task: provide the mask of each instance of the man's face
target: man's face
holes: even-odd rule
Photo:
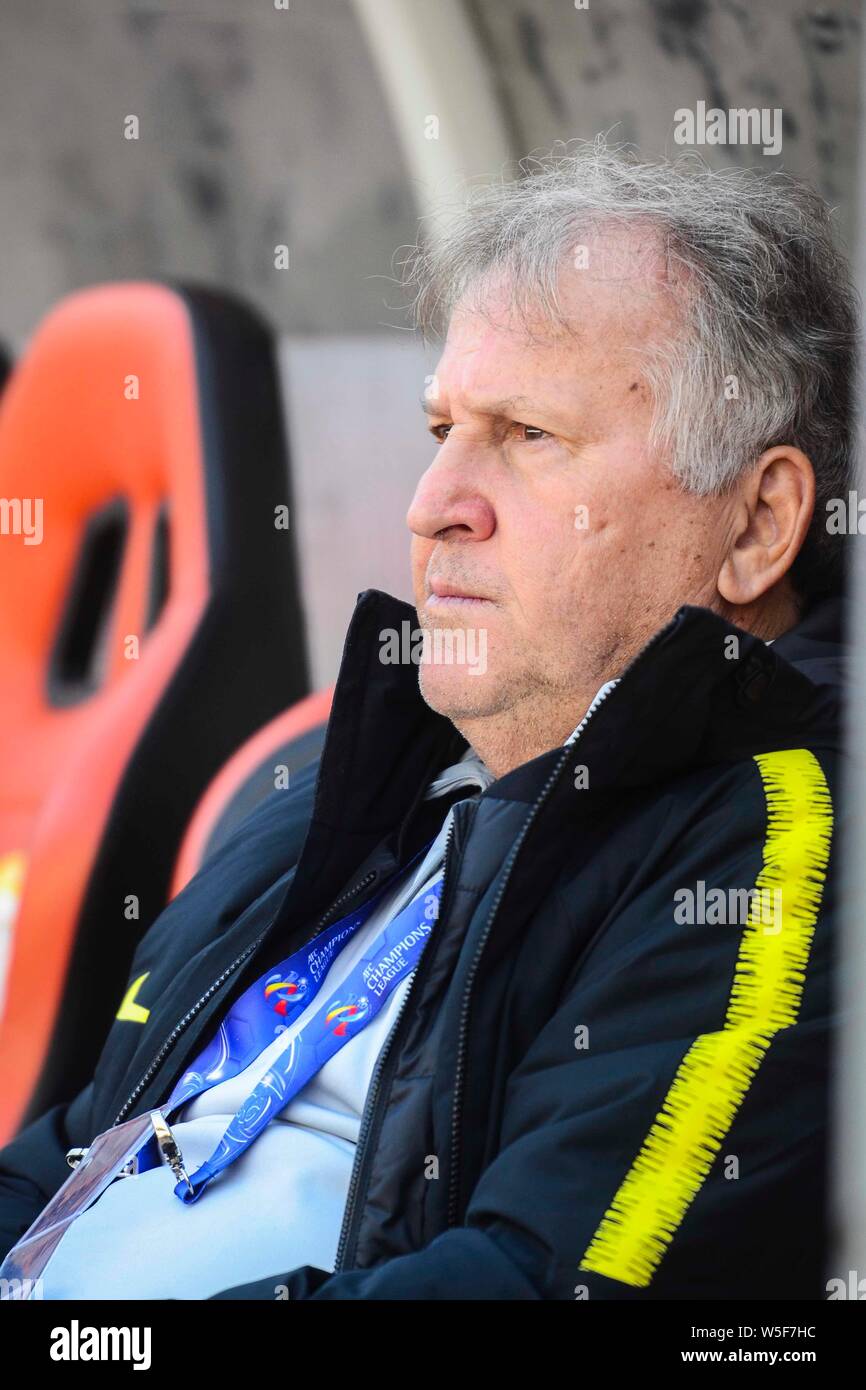
[[[477,301],[458,304],[426,403],[437,453],[417,487],[406,521],[411,528],[414,595],[422,628],[462,628],[487,644],[484,674],[473,674],[469,663],[425,660],[418,669],[426,702],[458,723],[493,717],[528,723],[548,737],[542,746],[552,747],[569,734],[602,682],[617,674],[683,602],[717,606],[716,578],[729,531],[723,502],[682,493],[664,461],[654,459],[647,444],[653,406],[640,372],[640,350],[653,336],[675,328],[674,310],[662,287],[663,268],[656,255],[626,241],[589,244],[590,269],[565,271],[560,294],[574,333],[533,323],[533,341],[509,307],[501,282]]]

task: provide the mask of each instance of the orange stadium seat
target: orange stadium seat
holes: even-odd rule
[[[172,883],[172,898],[178,894],[206,861],[221,848],[239,823],[268,795],[280,786],[291,786],[291,775],[316,759],[322,748],[334,690],[332,686],[307,697],[272,720],[237,751],[209,786],[197,807],[183,841]]]
[[[46,317],[12,374],[0,403],[0,1105],[0,1140],[86,1083],[116,1008],[137,940],[168,900],[179,844],[201,792],[232,752],[256,729],[310,688],[290,517],[289,482],[272,336],[256,315],[235,299],[202,288],[134,282],[93,287],[70,296]]]

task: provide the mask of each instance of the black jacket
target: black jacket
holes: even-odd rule
[[[292,1299],[823,1298],[826,1221],[828,1088],[832,1039],[831,957],[838,875],[839,722],[843,661],[841,600],[825,600],[770,647],[702,608],[684,607],[657,633],[590,717],[573,747],[556,747],[507,774],[455,812],[439,918],[370,1083],[334,1273],[304,1266],[237,1289],[226,1267],[224,1296],[271,1298],[282,1283]],[[114,1023],[91,1083],[72,1103],[51,1110],[0,1151],[0,1250],[7,1251],[68,1174],[64,1154],[115,1123],[160,1103],[240,991],[353,902],[361,902],[438,831],[447,805],[466,795],[423,801],[431,777],[466,748],[465,739],[420,699],[416,667],[380,663],[380,632],[416,620],[412,607],[372,590],[361,595],[350,625],[322,758],[262,805],[160,916],[143,940],[131,969],[148,1021]]]

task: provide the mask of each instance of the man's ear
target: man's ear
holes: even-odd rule
[[[732,512],[733,523],[731,544],[718,576],[718,591],[728,603],[741,606],[754,603],[782,579],[790,569],[806,537],[815,507],[815,485],[814,472],[809,458],[795,446],[781,445],[766,450],[757,461],[752,472],[742,480]]]

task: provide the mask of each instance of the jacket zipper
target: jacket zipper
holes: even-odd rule
[[[516,858],[539,811],[572,755],[574,748],[594,714],[639,660],[677,625],[679,618],[675,617],[646,644],[618,679],[594,699],[564,749],[563,754],[535,801],[509,854],[504,873],[481,937],[477,945],[466,981],[460,1015],[452,1108],[451,1145],[449,1172],[448,1228],[456,1225],[459,1205],[459,1184],[458,1175],[461,1147],[462,1098],[465,1081],[466,1050],[471,993],[483,952],[511,875]]]
[[[113,1122],[112,1128],[120,1123],[156,1073],[180,1036],[205,1004],[224,983],[257,949],[267,935],[276,920],[276,914],[256,939],[226,968],[175,1026],[161,1046],[137,1084],[127,1099]],[[372,870],[358,883],[341,895],[322,916],[319,923],[302,945],[308,944],[325,926],[334,913],[344,902],[357,895],[376,878],[378,870]]]
[[[510,853],[505,874],[474,956],[463,997],[460,1020],[452,1118],[452,1137],[448,1217],[449,1225],[455,1225],[458,1199],[457,1166],[459,1159],[460,1107],[465,1070],[465,1050],[471,990],[480,960],[519,850],[537,813],[561,774],[574,746],[594,713],[614,687],[609,687],[601,697],[593,701],[532,808]],[[364,1108],[335,1263],[335,1272],[340,1270],[357,1195],[357,1186],[365,1141],[371,1127],[382,1072],[399,1022],[415,982],[414,974],[379,1057]],[[112,1128],[121,1122],[187,1026],[214,993],[260,945],[273,924],[274,917],[256,940],[235,959],[184,1016],[168,1036],[114,1120]],[[321,930],[339,906],[362,891],[377,875],[375,869],[335,901],[322,917],[314,932],[301,944],[307,944]],[[445,842],[443,861],[443,890],[438,918],[443,918],[448,881],[448,851],[457,818],[453,818]],[[651,639],[623,674],[622,681],[634,664],[674,628],[679,620],[677,616]]]
[[[367,1093],[344,1210],[334,1267],[334,1273],[342,1269],[357,1200],[360,1173],[364,1158],[364,1151],[379,1093],[382,1075],[398,1026],[416,982],[418,969],[413,974],[388,1035],[378,1057]],[[448,854],[456,823],[456,813],[448,829],[443,850],[443,884],[437,921],[444,917],[447,891],[450,885]]]

